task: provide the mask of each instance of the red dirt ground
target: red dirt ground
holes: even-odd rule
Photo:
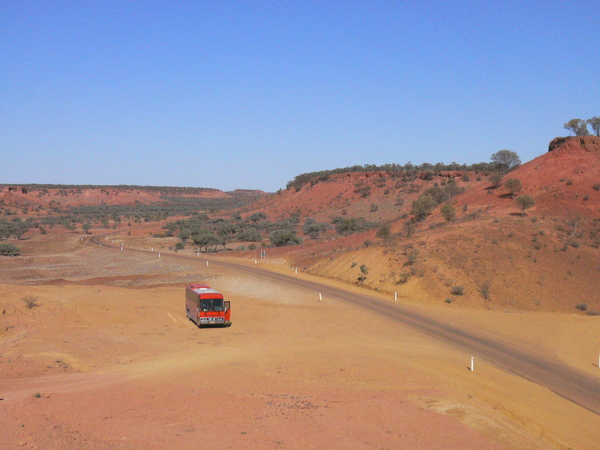
[[[72,234],[41,235],[27,242],[39,252],[23,259],[1,258],[0,315],[0,419],[4,425],[0,441],[1,448],[520,448],[574,447],[592,449],[596,442],[599,417],[538,386],[478,359],[474,373],[467,369],[471,356],[354,306],[327,299],[319,303],[315,293],[292,289],[204,263],[162,256],[100,248]],[[492,334],[495,338],[553,357],[593,374],[599,369],[592,364],[600,334],[593,317],[539,313],[524,314],[413,305],[419,312]],[[189,281],[204,281],[222,290],[233,306],[233,327],[223,329],[198,329],[184,317],[183,288]],[[33,297],[37,305],[27,309],[25,298]],[[129,235],[123,233],[112,236],[117,242]],[[272,270],[292,271],[273,264]]]

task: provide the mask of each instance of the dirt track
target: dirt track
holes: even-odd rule
[[[293,277],[304,284],[299,286],[266,277],[222,263],[180,259],[80,245],[58,256],[29,259],[26,270],[18,270],[19,280],[2,279],[0,287],[4,310],[1,339],[0,421],[8,426],[0,438],[1,448],[495,448],[595,447],[600,421],[597,415],[544,388],[477,357],[474,373],[467,369],[471,352],[439,341],[397,321],[387,308],[404,309],[430,316],[442,310],[406,305],[389,305],[354,288],[342,296],[333,282],[321,286],[322,302],[311,277],[301,274]],[[197,329],[184,317],[182,280],[206,281],[223,292],[232,301],[234,326],[224,329]],[[507,325],[505,334],[496,334],[504,327],[485,313],[444,311],[444,320],[462,328],[470,322],[474,333],[488,340],[491,334],[504,345],[544,360],[559,359],[561,364],[573,366],[573,359],[565,359],[557,349],[533,346]],[[381,305],[385,314],[347,301],[351,297]],[[22,296],[37,295],[39,307],[23,308]],[[3,259],[3,273],[17,275]],[[528,317],[512,317],[517,324]],[[593,366],[584,373],[593,378]]]

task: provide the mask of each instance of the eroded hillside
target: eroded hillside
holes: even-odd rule
[[[219,251],[221,255],[255,259],[263,248],[271,261],[374,289],[409,301],[514,310],[541,310],[593,314],[600,312],[600,137],[572,138],[555,138],[546,153],[498,178],[494,173],[478,171],[386,171],[341,173],[315,178],[270,195],[253,191],[226,193],[215,190],[183,188],[97,188],[75,187],[57,189],[4,187],[0,200],[7,218],[2,222],[17,240],[31,238],[57,225],[66,227],[71,232],[128,229],[125,245],[195,254],[199,251]],[[283,231],[294,238],[274,243],[273,234]],[[26,217],[31,228],[23,234],[18,227]],[[520,197],[529,197],[530,203],[519,203]],[[50,216],[63,214],[61,223]],[[95,204],[96,210],[81,209]]]
[[[343,237],[332,235],[320,242],[269,250],[270,255],[282,262],[321,275],[360,284],[410,300],[498,308],[545,310],[594,314],[600,311],[600,178],[599,137],[561,138],[550,147],[551,151],[506,174],[496,188],[485,173],[455,174],[454,183],[465,190],[437,206],[423,221],[415,222],[411,210],[415,200],[434,187],[441,189],[449,183],[448,174],[436,174],[430,179],[417,178],[413,180],[381,173],[338,175],[324,182],[305,186],[299,191],[287,190],[274,197],[263,199],[252,207],[283,218],[297,210],[302,216],[325,220],[340,214],[346,217],[368,217],[389,225],[389,233],[382,233],[380,228]],[[530,195],[535,204],[524,211],[514,200],[521,195]],[[520,190],[512,194],[504,185],[509,178],[520,180]],[[440,210],[444,204],[452,205],[455,215],[448,221]]]

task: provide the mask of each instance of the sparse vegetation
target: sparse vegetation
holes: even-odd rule
[[[522,187],[521,180],[517,178],[510,178],[506,180],[505,179],[504,184],[505,188],[509,191],[512,196],[513,200],[515,196],[515,195],[519,193],[522,189]]]
[[[578,303],[576,306],[577,309],[586,312],[588,308],[588,304],[583,302],[582,303]]]
[[[242,250],[309,243],[288,256],[306,266],[307,270],[328,271],[348,281],[366,283],[368,272],[359,271],[360,262],[366,246],[370,255],[379,254],[378,261],[368,260],[372,273],[369,284],[378,289],[387,289],[392,284],[403,284],[413,277],[431,275],[431,266],[438,265],[449,274],[441,286],[450,297],[465,295],[465,289],[453,284],[462,283],[467,289],[466,301],[489,300],[491,295],[498,306],[516,297],[512,294],[491,293],[490,284],[477,277],[482,271],[468,272],[478,263],[484,264],[487,275],[491,273],[489,259],[506,256],[510,248],[518,250],[501,262],[518,259],[534,271],[543,270],[554,250],[563,258],[589,258],[587,252],[600,245],[597,233],[600,229],[587,214],[595,205],[600,184],[573,171],[563,171],[548,180],[552,185],[548,195],[531,192],[539,196],[538,214],[531,214],[532,220],[515,218],[517,211],[523,215],[534,204],[533,197],[520,195],[523,188],[520,180],[509,172],[520,163],[518,156],[507,150],[494,153],[491,163],[475,174],[461,173],[457,164],[453,172],[440,174],[440,166],[430,164],[387,167],[389,172],[351,175],[334,179],[328,174],[310,177],[309,184],[331,183],[331,190],[322,184],[317,190],[305,185],[302,193],[280,191],[273,199],[263,198],[255,205],[227,212],[214,205],[200,212],[189,201],[180,201],[185,207],[178,212],[195,211],[183,219],[170,221],[155,235],[167,238],[159,247],[189,252],[198,250],[209,252],[229,249]],[[12,234],[0,236],[5,239],[18,239],[15,229],[30,230],[23,245],[29,255],[42,224],[54,235],[53,225],[88,232],[91,228],[110,227],[128,222],[132,226],[156,219],[167,220],[176,209],[164,209],[164,205],[123,207],[106,205],[99,207],[64,207],[58,202],[31,221],[18,219],[19,211],[26,210],[22,204],[2,209],[1,229],[10,229]],[[561,202],[577,198],[578,205],[568,204],[569,211],[582,211],[581,223],[573,225],[548,206],[557,185],[564,187]],[[345,255],[355,253],[356,263],[345,262],[344,275],[338,275],[340,268],[334,264],[326,267],[325,259],[335,260]],[[502,190],[491,190],[484,180],[491,174],[495,185],[502,185]],[[433,214],[439,206],[440,217],[425,224],[421,223]],[[414,249],[416,235],[428,247]],[[551,227],[549,220],[558,223],[557,214],[560,218],[561,232]],[[548,277],[539,275],[539,284],[547,289]],[[452,200],[466,188],[470,189],[469,196]],[[540,185],[539,180],[526,181],[528,189]],[[546,237],[529,239],[535,233],[543,234],[542,227],[548,232]],[[574,266],[573,278],[587,275]],[[131,241],[137,241],[140,231],[131,231]],[[572,189],[555,182],[560,176]],[[571,307],[579,300],[570,298],[564,302]],[[570,145],[578,144],[581,140],[565,138]],[[490,226],[484,239],[478,231]],[[495,275],[489,281],[501,286]],[[381,270],[380,264],[389,264],[388,270]],[[538,267],[532,268],[531,261],[539,261]],[[456,221],[458,214],[458,221],[449,227],[443,223]],[[359,166],[361,172],[374,167]],[[477,219],[477,223],[468,223],[468,219]],[[507,277],[511,268],[501,275]],[[580,201],[587,196],[588,204]],[[28,214],[34,216],[30,206]],[[491,196],[481,195],[487,191]]]
[[[480,288],[480,291],[482,295],[485,300],[489,300],[490,298],[490,292],[491,288],[490,283],[486,282],[482,284]]]
[[[422,221],[429,216],[438,204],[432,196],[425,195],[416,200],[413,203],[411,213],[412,213],[416,221]]]
[[[13,244],[9,244],[3,243],[5,244],[0,244],[0,255],[5,256],[17,256],[21,253],[19,248]]]
[[[445,204],[440,210],[441,213],[444,218],[447,222],[450,222],[454,218],[456,213],[456,209],[450,204]]]
[[[600,117],[591,117],[593,118],[587,120],[586,122],[592,127],[592,129],[596,136],[600,136]]]
[[[364,264],[363,263],[360,267],[360,274],[358,278],[358,280],[362,285],[366,279],[369,272],[369,267]]]
[[[407,259],[404,265],[407,266],[411,266],[416,264],[418,260],[419,256],[419,250],[415,248],[409,248],[406,253]]]
[[[315,220],[311,218],[306,218],[303,229],[303,233],[313,239],[317,239],[320,234],[331,228],[328,224],[323,223],[319,223]]]
[[[20,218],[16,217],[11,220],[0,219],[0,240],[9,239],[11,236],[18,240],[20,240],[27,231],[32,228],[32,224],[31,220],[27,221],[24,221]]]
[[[272,245],[276,247],[280,247],[284,246],[295,245],[302,243],[302,239],[297,235],[295,229],[284,229],[276,230],[272,231],[269,235],[269,239]]]
[[[390,226],[389,224],[381,224],[378,228],[376,233],[376,237],[383,240],[387,240],[391,237]]]
[[[521,209],[522,213],[521,215],[525,216],[525,210],[531,207],[535,204],[535,200],[529,195],[521,195],[516,198],[515,201],[518,207]]]
[[[577,136],[586,136],[590,134],[587,128],[587,124],[585,120],[579,119],[572,119],[564,124],[564,128],[572,132]]]
[[[451,290],[451,294],[456,296],[460,296],[465,294],[464,289],[462,286],[453,286]]]
[[[497,188],[500,184],[502,180],[503,176],[500,172],[492,172],[488,177],[488,179],[490,183],[492,188]]]
[[[483,162],[470,165],[460,164],[454,162],[449,164],[439,163],[434,164],[428,163],[424,163],[420,165],[414,165],[409,162],[404,165],[396,164],[385,164],[380,166],[368,164],[315,172],[306,173],[298,175],[291,181],[287,183],[286,189],[291,190],[300,191],[304,185],[308,184],[313,185],[320,182],[327,182],[332,175],[363,172],[381,172],[386,174],[390,177],[399,177],[406,181],[414,180],[422,173],[430,175],[423,175],[426,177],[433,176],[443,171],[484,172],[490,172],[498,169],[497,163],[487,163]]]
[[[521,161],[520,158],[516,152],[508,150],[501,150],[495,153],[490,157],[492,162],[500,173],[505,174],[521,165]]]
[[[369,222],[365,219],[361,217],[356,218],[352,217],[353,218],[339,217],[340,216],[333,218],[332,223],[334,226],[337,233],[341,235],[347,235],[359,232],[368,230],[374,228],[377,224]]]

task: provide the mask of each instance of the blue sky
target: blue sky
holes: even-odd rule
[[[551,138],[570,134],[562,125],[572,118],[585,119],[600,115],[600,1],[285,1],[0,1],[0,183],[109,184],[180,186],[277,191],[298,174],[361,164],[444,162],[471,163],[489,161],[492,153],[505,148],[516,151],[524,163],[544,153]]]

